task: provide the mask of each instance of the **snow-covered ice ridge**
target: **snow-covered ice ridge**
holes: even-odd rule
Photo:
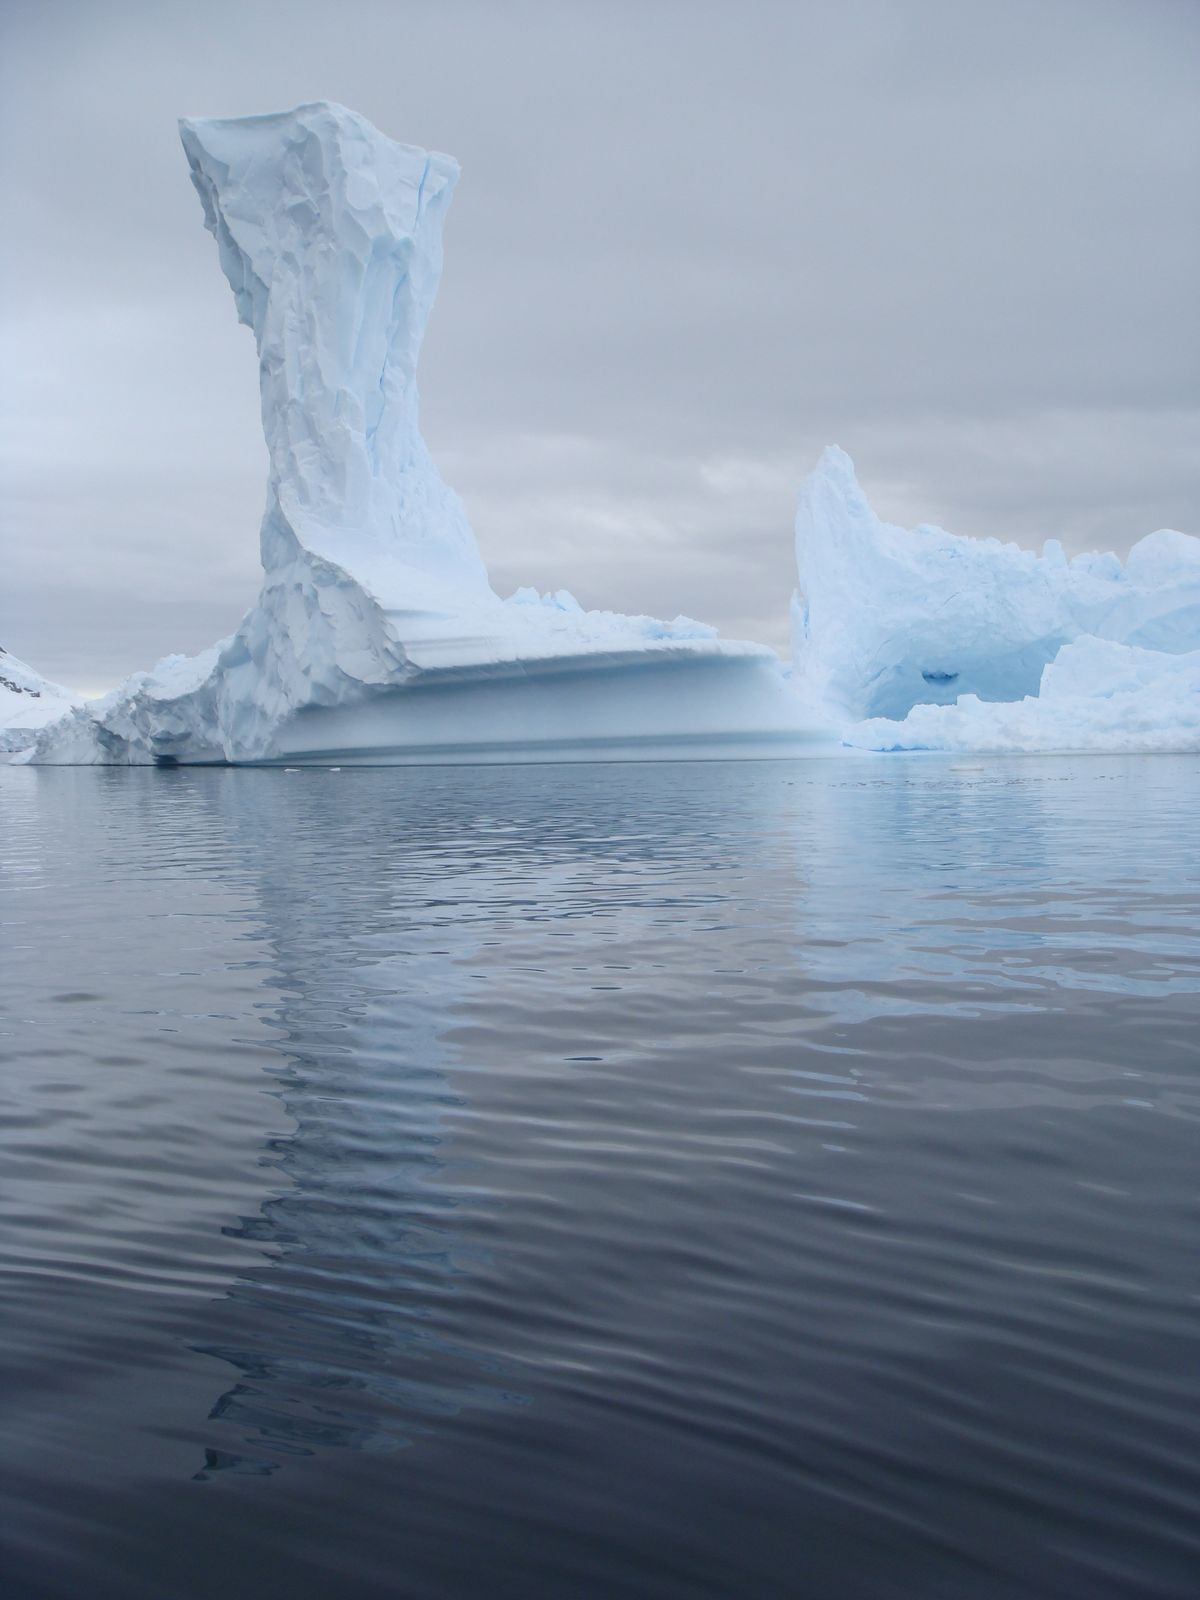
[[[1136,542],[1123,564],[1113,553],[1085,553],[1068,560],[1058,540],[1047,541],[1040,556],[1015,544],[957,536],[927,525],[908,531],[884,523],[871,511],[846,453],[830,446],[801,491],[796,528],[797,558],[802,596],[793,606],[793,646],[798,685],[848,718],[902,718],[917,703],[949,703],[968,692],[988,701],[1011,701],[1037,692],[1043,669],[1066,643],[1087,635],[1158,651],[1177,652],[1200,648],[1200,539],[1164,529]]]
[[[967,539],[927,525],[908,531],[882,522],[871,510],[845,453],[831,446],[802,489],[795,528],[801,594],[792,602],[795,691],[839,721],[847,744],[867,749],[1096,750],[1200,750],[1200,539],[1162,529],[1136,542],[1123,564],[1113,553],[1085,553],[1068,560],[1058,540],[1047,541],[1041,555],[995,539]]]
[[[451,158],[392,142],[344,107],[321,103],[270,116],[181,122],[183,148],[240,315],[256,337],[270,480],[260,538],[264,577],[259,599],[232,636],[195,658],[174,657],[50,723],[18,758],[50,763],[246,762],[255,764],[457,762],[794,754],[839,742],[867,749],[1199,749],[1196,660],[1200,660],[1200,540],[1164,530],[1136,543],[1124,564],[1111,554],[1067,557],[1053,540],[1039,556],[1011,544],[957,537],[930,526],[904,531],[874,517],[844,452],[829,448],[800,493],[791,668],[760,644],[723,640],[702,623],[583,611],[568,593],[495,595],[461,504],[437,473],[418,428],[417,357],[441,271],[441,230],[459,168]]]
[[[0,755],[32,748],[39,730],[83,703],[83,697],[46,678],[0,646]]]
[[[233,636],[193,659],[171,658],[58,724],[40,739],[34,759],[45,762],[371,762],[565,759],[790,750],[830,730],[795,700],[775,652],[754,643],[720,640],[714,629],[681,617],[672,622],[582,610],[565,591],[543,598],[526,589],[503,602],[493,591],[461,503],[436,472],[418,427],[417,360],[442,267],[442,225],[459,170],[452,158],[392,142],[351,110],[320,102],[275,115],[181,122],[181,140],[241,318],[253,331],[259,355],[262,416],[271,465],[260,541],[264,578],[258,601]]]

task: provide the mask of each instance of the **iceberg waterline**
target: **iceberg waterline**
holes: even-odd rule
[[[439,476],[419,431],[416,374],[421,342],[441,274],[443,221],[459,171],[452,158],[392,142],[348,109],[320,102],[270,116],[181,122],[181,140],[240,318],[255,334],[270,478],[260,540],[264,577],[258,600],[233,635],[195,658],[170,657],[97,702],[64,708],[19,758],[48,763],[459,761],[791,754],[840,739],[869,748],[911,747],[879,730],[966,697],[986,710],[921,724],[921,741],[970,738],[992,704],[1036,694],[1046,665],[1075,640],[1097,638],[1153,655],[1200,650],[1200,540],[1162,531],[1136,545],[1124,566],[1113,556],[1066,557],[1052,544],[1040,558],[999,541],[960,539],[929,527],[906,533],[874,518],[843,452],[828,449],[802,491],[795,534],[801,594],[793,600],[793,661],[788,669],[767,646],[721,638],[703,623],[583,611],[566,592],[544,597],[524,588],[505,602],[493,592],[462,504]],[[1122,695],[1154,697],[1163,682],[1179,693],[1180,675],[1142,669]],[[1195,742],[1194,722],[1178,735]]]

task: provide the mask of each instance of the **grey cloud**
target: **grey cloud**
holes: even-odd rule
[[[499,585],[571,586],[587,604],[695,615],[781,645],[793,575],[789,527],[797,482],[828,439],[849,448],[882,515],[1036,543],[1048,536],[1118,547],[1163,523],[1197,529],[1197,350],[1194,285],[1200,278],[1200,109],[1193,91],[1200,11],[1168,0],[875,4],[454,4],[106,5],[11,1],[4,14],[3,150],[11,235],[5,282],[4,508],[5,582],[0,639],[48,673],[95,688],[173,648],[196,648],[234,625],[253,591],[263,466],[252,342],[234,318],[174,133],[177,114],[243,112],[328,96],[356,106],[392,136],[455,153],[465,169],[447,230],[446,274],[421,367],[426,431],[446,475],[464,495]]]

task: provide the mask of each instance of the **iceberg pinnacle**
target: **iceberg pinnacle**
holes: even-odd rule
[[[253,330],[259,357],[262,417],[270,464],[267,508],[262,527],[262,561],[267,574],[288,567],[297,546],[346,568],[387,608],[488,593],[487,576],[461,503],[436,474],[418,427],[417,360],[442,268],[442,226],[459,170],[452,158],[392,142],[356,114],[336,105],[314,103],[284,114],[180,122],[181,139],[240,319]]]

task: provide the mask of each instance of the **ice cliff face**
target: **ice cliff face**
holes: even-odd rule
[[[1015,701],[1037,693],[1044,669],[1068,642],[1088,636],[1158,651],[1177,652],[1200,648],[1200,540],[1164,529],[1137,542],[1123,565],[1115,555],[1090,553],[1068,560],[1057,541],[1048,541],[1041,556],[995,539],[966,539],[927,525],[908,531],[881,522],[869,507],[845,453],[831,446],[801,491],[796,524],[796,548],[801,592],[792,606],[795,677],[800,691],[829,706],[843,719],[902,718],[917,704],[950,704],[965,694],[987,701]]]

